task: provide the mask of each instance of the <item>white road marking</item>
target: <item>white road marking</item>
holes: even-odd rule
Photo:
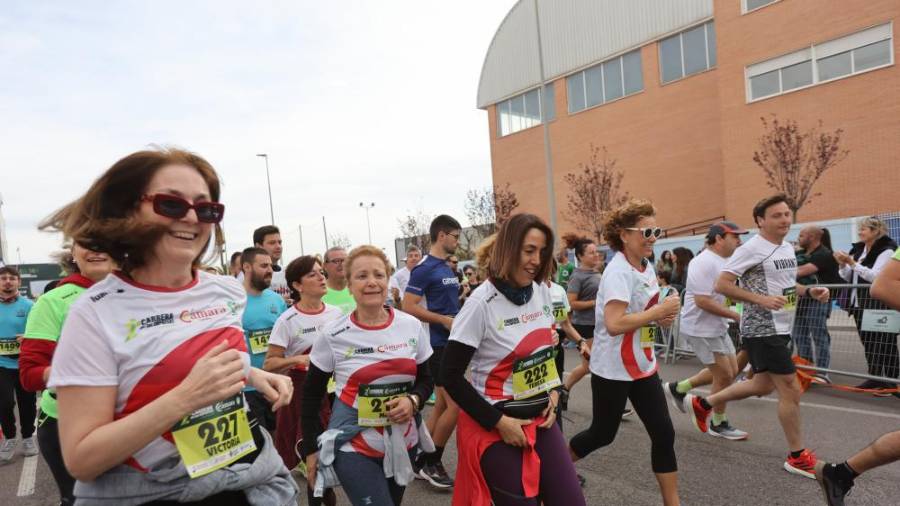
[[[900,414],[843,407],[835,406],[824,404],[806,402],[801,401],[800,405],[803,407],[807,407],[857,414],[873,416],[896,419],[900,419]],[[756,396],[745,399],[755,400],[759,400],[771,402],[778,402],[778,398],[766,397],[754,397]],[[705,396],[710,395],[711,391],[703,389],[696,389],[696,391],[700,392]]]
[[[35,489],[36,472],[38,459],[38,456],[31,456],[24,459],[17,494],[18,497],[28,496],[33,494]]]

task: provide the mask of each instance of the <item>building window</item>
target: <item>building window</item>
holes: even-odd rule
[[[594,66],[567,77],[568,103],[568,113],[573,113],[627,96],[643,90],[643,81],[640,49],[638,49]]]
[[[770,4],[777,2],[779,0],[743,0],[743,12],[746,13],[750,12]]]
[[[811,46],[795,52],[749,66],[746,70],[747,80],[747,100],[752,101],[811,86],[821,83],[892,65],[893,57],[892,25],[888,23],[874,27],[834,40]]]
[[[497,104],[497,113],[500,136],[505,136],[541,124],[541,95],[539,87],[506,100]],[[544,112],[548,122],[555,119],[555,95],[552,82],[545,87],[545,96]]]
[[[714,28],[714,23],[711,21],[660,41],[659,48],[661,81],[667,83],[697,73],[710,69],[716,65],[716,40]]]

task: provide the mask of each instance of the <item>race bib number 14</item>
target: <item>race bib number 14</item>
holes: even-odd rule
[[[172,430],[173,438],[190,477],[197,478],[227,466],[257,448],[251,433],[244,404],[244,396],[240,393],[235,396],[218,402],[211,406],[198,410],[182,419]]]

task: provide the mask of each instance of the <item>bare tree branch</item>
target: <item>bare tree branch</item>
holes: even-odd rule
[[[821,194],[812,192],[814,185],[826,172],[848,157],[849,151],[841,148],[843,129],[838,129],[833,132],[821,132],[823,124],[819,119],[817,126],[802,132],[795,120],[786,120],[782,124],[774,113],[770,122],[764,117],[760,118],[765,131],[758,141],[758,148],[753,154],[753,160],[763,171],[768,186],[786,195],[796,221],[799,210]]]
[[[487,237],[495,232],[499,226],[508,219],[519,205],[515,192],[509,189],[510,185],[508,182],[503,188],[495,186],[481,190],[477,189],[471,189],[467,191],[464,206],[466,215],[471,225],[481,237]]]
[[[616,169],[617,160],[609,158],[606,147],[597,147],[591,144],[588,163],[579,163],[577,172],[564,175],[564,180],[569,186],[566,216],[578,229],[590,232],[601,243],[603,239],[603,223],[607,213],[626,202],[630,194],[621,190],[621,185],[624,175],[621,171]]]
[[[421,209],[414,212],[407,210],[407,215],[397,220],[401,235],[405,240],[404,248],[410,244],[414,244],[423,250],[427,252],[430,247],[430,242],[429,229],[432,217],[428,215]]]

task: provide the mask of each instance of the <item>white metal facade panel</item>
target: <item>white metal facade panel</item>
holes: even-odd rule
[[[546,79],[550,80],[575,71],[709,18],[713,16],[713,0],[538,0]],[[498,29],[486,55],[478,88],[477,107],[483,108],[540,84],[534,0],[520,0],[512,9]]]

